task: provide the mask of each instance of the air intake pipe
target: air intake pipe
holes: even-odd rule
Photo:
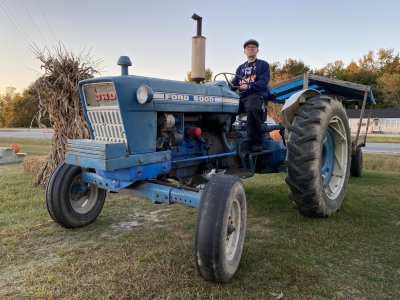
[[[121,76],[128,76],[128,67],[133,65],[129,57],[127,56],[120,56],[116,64],[121,66]]]

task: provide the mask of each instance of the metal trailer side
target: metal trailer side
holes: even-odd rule
[[[301,90],[310,89],[318,90],[322,94],[331,94],[348,99],[344,101],[355,100],[360,101],[362,106],[356,135],[352,143],[352,150],[354,151],[358,148],[365,147],[368,129],[370,114],[369,115],[365,135],[361,137],[360,134],[365,114],[366,104],[370,103],[372,109],[372,104],[376,103],[371,87],[366,85],[359,84],[341,80],[329,78],[308,73],[297,76],[272,86],[272,91],[275,95],[276,99],[273,102],[280,103],[284,103],[284,101],[292,95]]]

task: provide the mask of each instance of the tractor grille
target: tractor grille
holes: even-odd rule
[[[126,143],[126,137],[124,128],[120,112],[119,107],[113,108],[109,106],[105,109],[93,108],[88,109],[88,115],[94,134],[95,140],[115,142],[121,142]]]

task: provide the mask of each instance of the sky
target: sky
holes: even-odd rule
[[[377,52],[381,48],[392,48],[397,54],[400,50],[400,0],[337,0],[333,1],[313,0],[283,0],[279,1],[263,0],[241,1],[211,0],[128,0],[0,0],[0,94],[5,93],[6,87],[12,86],[21,91],[42,74],[41,65],[28,45],[34,43],[41,49],[48,48],[52,50],[60,40],[66,48],[77,54],[88,50],[94,58],[102,60],[101,76],[120,75],[120,69],[116,63],[120,55],[130,56],[133,65],[129,70],[130,74],[183,81],[191,67],[191,39],[196,33],[196,23],[191,17],[194,12],[203,18],[203,34],[206,38],[206,64],[215,74],[221,72],[234,72],[237,66],[245,61],[242,43],[251,38],[258,40],[260,45],[258,57],[269,62],[283,62],[288,58],[301,60],[313,69],[320,68],[333,61],[341,60],[346,64],[356,61],[370,50]]]

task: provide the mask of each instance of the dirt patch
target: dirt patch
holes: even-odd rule
[[[151,226],[160,222],[160,221],[171,209],[161,209],[163,210],[152,211],[154,212],[141,211],[137,211],[134,213],[128,215],[128,220],[126,220],[111,224],[111,229],[106,230],[102,235],[103,237],[112,238],[116,238],[121,233],[128,230],[133,230],[137,228]]]
[[[255,236],[259,236],[261,240],[262,239],[267,236],[269,236],[272,234],[272,230],[269,225],[271,222],[270,218],[264,217],[250,217],[246,220],[248,220],[247,226],[247,230],[255,234]]]
[[[187,240],[191,238],[192,236],[192,231],[188,232],[189,231],[185,230],[181,224],[174,224],[170,227],[172,227],[172,234],[176,237],[182,240]]]
[[[19,295],[23,289],[23,281],[21,280],[28,272],[32,272],[39,267],[50,266],[54,264],[61,259],[59,256],[53,253],[44,258],[40,259],[29,260],[25,263],[21,264],[12,264],[4,268],[0,274],[0,298],[12,298],[17,295]]]
[[[158,211],[148,212],[140,211],[133,214],[128,215],[128,217],[132,220],[128,221],[125,221],[116,223],[111,225],[112,228],[117,229],[121,228],[122,229],[128,229],[126,230],[132,229],[136,227],[143,226],[148,226],[155,223],[159,222],[160,216],[164,214],[168,210],[156,210]]]

